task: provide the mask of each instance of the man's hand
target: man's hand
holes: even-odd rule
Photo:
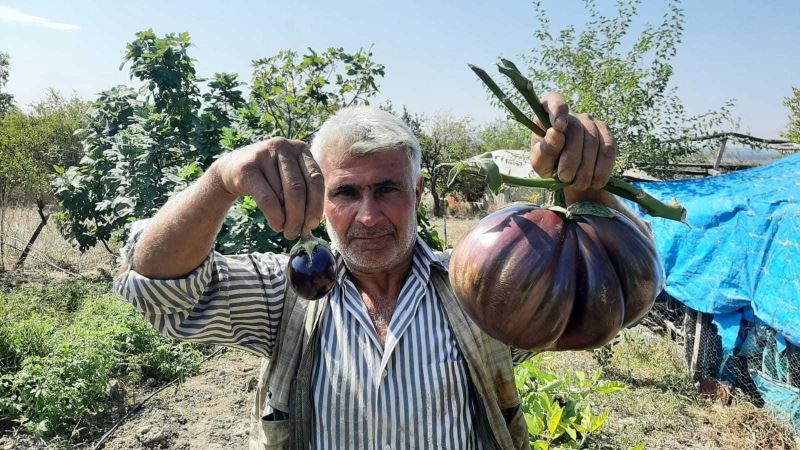
[[[308,235],[310,231],[318,226],[322,218],[324,195],[324,182],[322,172],[304,142],[297,140],[289,140],[282,138],[274,138],[246,146],[222,157],[211,166],[218,179],[220,187],[229,194],[236,197],[248,195],[254,199],[268,220],[270,228],[278,232],[282,232],[287,239],[294,239],[301,235]]]
[[[588,114],[571,114],[561,94],[549,93],[542,98],[542,105],[548,113],[553,126],[547,130],[544,138],[532,133],[531,163],[537,174],[542,177],[558,176],[559,180],[573,183],[564,190],[569,203],[586,199],[594,199],[599,195],[599,191],[608,181],[612,173],[617,153],[616,143],[607,125],[603,122],[595,120]],[[545,129],[537,117],[536,124]]]

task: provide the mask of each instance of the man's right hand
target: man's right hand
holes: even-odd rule
[[[271,228],[291,240],[301,235],[305,236],[318,226],[322,218],[324,195],[324,182],[322,172],[304,142],[276,137],[249,145],[223,156],[213,164],[210,171],[216,176],[220,186],[227,194],[237,197],[247,195],[254,199],[264,214]]]

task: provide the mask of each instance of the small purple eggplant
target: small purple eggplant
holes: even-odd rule
[[[326,242],[315,237],[311,236],[307,238],[303,238],[292,248],[287,268],[287,272],[290,286],[299,297],[309,300],[317,300],[328,294],[334,286],[336,277],[336,261]]]

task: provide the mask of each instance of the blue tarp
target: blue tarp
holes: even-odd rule
[[[718,315],[726,323],[734,325],[729,341],[735,341],[736,318],[727,314],[753,316],[796,345],[800,345],[800,153],[756,168],[701,179],[639,183],[640,187],[666,203],[675,197],[688,209],[688,225],[659,218],[651,218],[657,246],[667,274],[666,289],[668,294],[695,310]]]

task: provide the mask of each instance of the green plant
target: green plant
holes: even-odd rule
[[[0,52],[0,117],[1,117],[14,108],[13,99],[13,95],[7,93],[2,90],[5,86],[9,77],[9,68],[10,64],[9,55],[3,52]]]
[[[790,121],[783,135],[788,139],[795,142],[800,142],[800,89],[796,88],[792,88],[792,93],[793,95],[784,99],[784,105],[790,110]]]
[[[556,91],[563,94],[573,112],[591,114],[597,119],[607,122],[614,134],[619,150],[617,165],[619,172],[636,167],[643,168],[655,175],[670,175],[663,172],[664,166],[697,152],[701,147],[687,139],[708,134],[724,123],[733,123],[730,112],[733,102],[729,100],[718,109],[690,117],[670,81],[674,73],[671,62],[677,53],[683,35],[684,15],[678,0],[668,0],[666,13],[658,26],[644,24],[638,37],[630,34],[638,12],[640,0],[621,0],[616,3],[617,10],[610,17],[600,14],[596,0],[583,0],[588,18],[581,28],[571,25],[559,30],[551,30],[547,13],[539,0],[533,4],[538,23],[534,32],[536,44],[525,57],[529,67],[527,74],[538,92]],[[511,93],[518,101],[521,94]]]
[[[528,151],[531,145],[530,130],[515,121],[509,120],[497,120],[488,124],[479,131],[481,152],[489,152],[501,149],[523,150]]]
[[[545,450],[553,448],[579,448],[586,443],[587,438],[601,429],[609,417],[607,412],[598,413],[592,409],[595,396],[611,394],[626,389],[622,383],[602,380],[598,371],[589,377],[585,372],[577,371],[561,375],[542,369],[547,359],[540,353],[518,366],[515,373],[515,381],[522,400],[523,413],[531,439],[531,448],[537,450]]]
[[[242,94],[236,74],[218,73],[207,83],[208,92],[201,95],[200,84],[203,80],[196,75],[194,60],[189,56],[190,36],[186,33],[157,36],[151,29],[136,34],[136,39],[127,45],[123,65],[128,64],[131,77],[139,80],[143,86],[137,91],[122,85],[101,93],[91,113],[84,143],[85,153],[77,166],[57,167],[52,183],[62,209],[55,217],[61,231],[71,243],[83,250],[118,239],[124,240],[131,222],[153,216],[166,201],[200,177],[221,154],[257,140],[277,135],[297,139],[306,139],[332,114],[341,107],[364,103],[378,92],[378,79],[384,75],[384,67],[375,62],[370,51],[345,52],[342,48],[331,48],[321,53],[311,49],[302,55],[289,50],[254,61],[252,88],[247,100]],[[226,254],[256,252],[286,252],[293,244],[267,227],[263,214],[250,198],[237,199],[218,234],[216,250]],[[325,229],[317,229],[314,234],[326,239]]]
[[[186,377],[196,372],[203,357],[200,345],[170,341],[161,336],[128,304],[122,302],[115,296],[102,293],[108,285],[77,282],[69,284],[45,287],[25,286],[12,293],[0,294],[0,313],[4,319],[0,324],[0,422],[15,421],[37,436],[50,435],[70,436],[77,427],[90,427],[99,423],[113,405],[110,401],[111,387],[117,379],[137,384],[143,377],[163,381]],[[59,291],[72,299],[58,303],[56,296]]]
[[[617,336],[614,340],[603,346],[592,351],[592,355],[594,359],[600,367],[603,373],[609,372],[612,368],[612,364],[614,356],[614,348],[620,341],[620,336]],[[621,335],[625,335],[624,331]]]
[[[284,50],[271,57],[253,60],[252,90],[248,103],[248,108],[242,111],[244,121],[254,134],[265,136],[277,135],[290,139],[307,140],[327,118],[341,108],[359,104],[368,104],[368,99],[379,92],[377,81],[386,74],[384,66],[375,62],[371,50],[360,49],[353,53],[347,53],[341,48],[329,48],[321,52],[310,48],[307,53],[301,55],[291,50]]]
[[[422,202],[417,211],[417,223],[418,227],[417,232],[420,237],[425,241],[432,250],[441,251],[445,249],[445,243],[429,220],[427,208]]]

